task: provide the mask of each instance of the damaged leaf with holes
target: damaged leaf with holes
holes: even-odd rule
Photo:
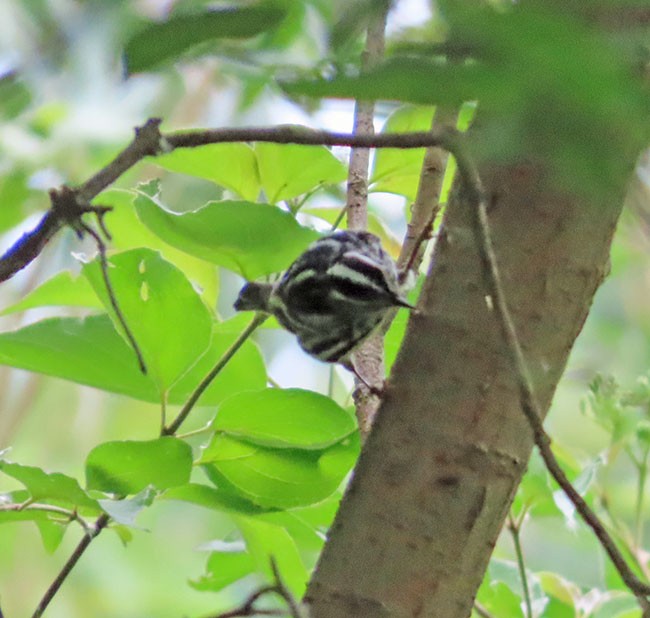
[[[148,374],[155,383],[161,396],[167,392],[196,362],[209,347],[212,335],[212,318],[209,311],[189,281],[179,269],[162,258],[159,253],[148,249],[137,249],[111,256],[108,261],[108,272],[115,299],[142,355]],[[116,315],[103,279],[99,260],[84,265],[82,272],[88,279],[103,303],[119,332],[124,335],[120,321]]]

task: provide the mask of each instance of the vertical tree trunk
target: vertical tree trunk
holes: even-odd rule
[[[314,618],[402,616],[468,617],[493,548],[533,447],[532,436],[521,409],[516,381],[486,294],[470,218],[471,207],[458,193],[449,206],[420,303],[420,314],[413,315],[379,412],[307,593]],[[535,383],[541,405],[547,410],[571,349],[587,315],[594,294],[607,272],[610,244],[622,203],[626,178],[603,194],[598,203],[584,201],[557,190],[542,167],[523,164],[509,167],[483,166],[483,182],[494,199],[489,217],[506,294]]]

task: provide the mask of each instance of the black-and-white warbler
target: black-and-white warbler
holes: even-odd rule
[[[316,241],[296,260],[276,283],[249,282],[242,289],[234,306],[238,311],[257,310],[273,314],[283,327],[296,335],[303,350],[322,361],[344,363],[354,371],[349,358],[350,353],[373,332],[392,308],[401,307],[414,308],[404,296],[395,263],[382,247],[379,238],[365,231],[338,231]]]

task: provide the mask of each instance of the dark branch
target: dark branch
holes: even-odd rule
[[[93,529],[90,534],[85,534],[55,579],[49,587],[40,602],[31,618],[40,618],[49,604],[56,594],[65,580],[94,538],[99,535],[104,528],[108,525],[110,518],[107,514],[102,514],[96,521]]]
[[[125,172],[147,156],[154,156],[166,150],[165,142],[159,131],[161,119],[157,118],[151,118],[143,126],[135,129],[135,136],[132,142],[108,165],[101,170],[82,185],[77,190],[80,199],[89,202],[121,176]]]
[[[7,280],[34,260],[53,236],[64,226],[80,219],[92,199],[145,157],[152,156],[178,148],[188,148],[217,143],[236,142],[265,142],[374,148],[413,148],[433,146],[444,147],[456,135],[454,130],[443,128],[437,131],[414,133],[370,135],[356,135],[323,131],[294,126],[247,128],[225,128],[210,130],[182,132],[163,136],[159,131],[160,119],[153,118],[147,121],[143,126],[136,129],[134,139],[116,158],[87,181],[75,189],[64,187],[50,192],[52,207],[33,230],[25,234],[0,258],[0,282]],[[67,204],[76,204],[76,208],[62,211],[56,207],[55,200],[63,193]]]
[[[201,131],[181,132],[165,136],[165,140],[172,148],[193,147],[216,143],[235,142],[267,142],[291,144],[336,146],[368,148],[390,148],[407,149],[436,146],[444,146],[457,132],[453,129],[443,127],[427,132],[397,133],[368,135],[343,133],[315,130],[299,126],[287,125],[278,127],[224,128]]]
[[[42,251],[49,240],[63,227],[64,223],[56,215],[54,211],[50,210],[43,217],[39,223],[33,230],[22,235],[6,252],[0,259],[0,282],[8,280],[34,260]]]

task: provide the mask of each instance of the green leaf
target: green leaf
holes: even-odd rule
[[[221,512],[245,514],[255,514],[263,512],[265,510],[243,498],[237,494],[226,490],[196,483],[188,483],[188,484],[175,487],[169,489],[160,497],[163,499],[185,501],[206,508]]]
[[[25,486],[29,493],[32,500],[37,501],[54,501],[60,504],[68,505],[74,508],[82,508],[97,511],[99,507],[97,501],[91,498],[87,494],[80,486],[76,479],[61,473],[48,473],[40,468],[13,463],[0,459],[0,470],[5,474],[17,480]]]
[[[249,339],[240,347],[238,351],[210,384],[198,400],[198,405],[214,405],[235,394],[244,391],[261,389],[267,384],[267,375],[264,360],[256,344]],[[184,403],[200,382],[211,370],[217,362],[233,344],[243,329],[239,324],[243,324],[240,315],[225,322],[214,324],[212,340],[209,348],[192,368],[172,388],[169,395],[169,402]],[[246,324],[251,320],[247,317]]]
[[[284,270],[298,257],[310,243],[320,236],[313,230],[300,226],[290,214],[272,206],[246,202],[227,201],[221,202],[210,202],[198,210],[182,214],[175,214],[167,211],[151,197],[141,194],[135,203],[139,217],[150,229],[166,242],[196,256],[233,270],[250,280]]]
[[[218,292],[218,271],[213,265],[177,249],[164,242],[142,223],[135,212],[134,201],[139,194],[137,191],[129,191],[118,189],[108,189],[100,194],[97,198],[97,203],[108,205],[114,209],[105,216],[106,224],[113,237],[111,245],[115,250],[124,250],[145,247],[159,251],[164,259],[176,265],[191,280],[197,284],[203,291],[203,297],[210,306],[215,306]],[[144,185],[139,185],[145,190],[158,191],[158,181],[153,181]]]
[[[313,504],[330,496],[337,488],[354,463],[358,452],[358,440],[349,439],[324,451],[312,451],[292,449],[271,449],[234,439],[224,434],[216,434],[204,452],[200,461],[212,482],[221,487],[223,482],[237,490],[244,496],[256,504],[266,507],[289,508]]]
[[[25,296],[18,302],[3,310],[0,315],[4,315],[37,307],[48,306],[74,306],[96,308],[104,307],[85,277],[75,276],[69,271],[62,271],[49,279]]]
[[[122,526],[127,527],[133,527],[138,514],[145,508],[152,504],[157,494],[157,490],[150,486],[148,486],[136,495],[130,498],[117,500],[103,499],[98,501],[102,508],[113,520]],[[118,528],[117,532],[124,544],[128,543],[131,540],[129,535],[122,529]]]
[[[425,105],[447,104],[451,106],[458,106],[467,100],[477,98],[481,74],[478,68],[472,66],[444,64],[434,59],[414,56],[402,57],[397,56],[389,59],[375,67],[357,76],[337,76],[330,79],[306,79],[281,83],[283,89],[291,95],[304,95],[316,97],[334,97],[367,100],[393,100]]]
[[[380,238],[384,249],[395,259],[399,255],[401,248],[401,244],[392,232],[376,214],[372,212],[368,212],[368,230]],[[331,208],[333,207],[302,208],[301,213],[320,218],[329,223],[333,224],[339,216],[341,211],[341,207]],[[338,229],[346,229],[345,225],[340,225]]]
[[[251,555],[244,551],[230,552],[221,551],[211,553],[206,566],[206,573],[196,580],[190,580],[190,584],[195,590],[217,592],[229,585],[251,573],[255,568],[255,563]]]
[[[548,595],[554,599],[565,608],[558,612],[557,616],[574,616],[576,613],[576,608],[580,601],[582,594],[580,589],[576,584],[565,579],[556,573],[548,572],[538,572],[537,575],[541,584],[543,591]],[[545,615],[549,617],[557,615],[545,610]],[[572,611],[569,614],[567,610]]]
[[[287,531],[296,542],[302,553],[303,557],[307,556],[306,552],[316,552],[317,556],[323,549],[325,535],[334,518],[329,520],[328,525],[317,528],[301,517],[302,509],[311,507],[304,507],[287,510],[271,510],[260,514],[255,517],[259,520],[282,527]]]
[[[599,603],[592,615],[595,618],[642,618],[642,614],[635,597],[630,592],[619,592],[608,590],[606,594],[608,598]]]
[[[285,584],[297,600],[303,597],[308,579],[308,573],[302,561],[294,540],[283,528],[265,522],[253,517],[236,516],[234,519],[245,541],[246,546],[256,565],[258,571],[264,572],[271,582],[275,579],[271,569],[271,559],[274,560]]]
[[[521,597],[517,596],[504,582],[492,582],[488,590],[480,599],[481,602],[490,613],[501,618],[525,618],[521,607]]]
[[[86,461],[86,482],[88,488],[121,495],[136,494],[150,485],[160,490],[188,483],[192,468],[192,451],[188,444],[174,437],[167,436],[149,441],[119,441],[103,443],[91,450]]]
[[[45,551],[49,554],[53,554],[59,546],[63,539],[67,526],[66,524],[60,522],[49,520],[36,520],[35,523],[39,531]]]
[[[347,178],[347,168],[325,146],[308,146],[289,144],[276,144],[259,142],[255,146],[255,152],[257,156],[261,183],[269,202],[276,203],[302,195],[311,191],[324,184],[332,184],[341,182]]]
[[[259,197],[260,184],[255,153],[249,145],[241,143],[223,143],[207,145],[195,148],[178,148],[169,153],[153,158],[151,162],[168,170],[206,179],[235,192],[245,200],[254,201]]]
[[[174,16],[164,22],[151,24],[133,37],[126,43],[125,50],[127,69],[129,73],[149,70],[168,60],[175,60],[184,52],[200,43],[222,38],[231,39],[249,38],[274,28],[285,18],[285,11],[278,2],[268,1],[244,7],[235,7]]]
[[[143,375],[138,368],[133,352],[115,330],[109,317],[103,314],[84,318],[54,318],[41,321],[12,332],[0,333],[0,364],[7,365],[61,378],[154,403],[160,403],[160,395],[150,376]],[[243,390],[258,390],[266,385],[266,372],[260,352],[253,342],[247,340],[199,399],[200,405],[215,405],[230,395]],[[168,404],[183,404],[212,367],[241,332],[231,330],[234,319],[222,324],[215,324],[209,349],[199,360],[171,389],[168,396]]]
[[[17,72],[4,70],[0,80],[0,117],[4,120],[11,120],[15,118],[28,107],[32,100],[32,94],[28,85],[19,76]]]
[[[0,210],[0,232],[7,230],[17,224],[23,219],[25,203],[30,195],[30,190],[28,184],[29,180],[29,176],[24,170],[12,170],[3,174],[0,178],[0,202],[3,206]]]
[[[141,374],[132,351],[115,330],[110,319],[106,314],[81,318],[55,318],[43,320],[15,331],[0,334],[0,363],[11,366],[66,379],[76,382],[154,402],[160,401],[156,388],[150,378]]]
[[[109,261],[109,274],[112,287],[122,313],[143,355],[148,374],[155,383],[161,396],[189,369],[206,350],[209,345],[212,331],[212,319],[208,310],[183,273],[151,249],[136,249],[112,256]],[[122,330],[109,301],[101,273],[99,262],[95,261],[83,267],[83,272],[104,303],[118,330]]]
[[[320,450],[338,443],[356,429],[356,423],[349,413],[329,398],[309,390],[268,388],[257,392],[244,392],[229,398],[219,408],[213,427],[217,431],[263,446],[281,448],[315,449]]]
[[[374,161],[370,190],[377,192],[385,192],[403,195],[413,202],[417,193],[425,149],[378,149]],[[430,131],[435,108],[428,107],[404,106],[399,108],[389,116],[382,130],[383,134],[389,133],[419,131]]]

